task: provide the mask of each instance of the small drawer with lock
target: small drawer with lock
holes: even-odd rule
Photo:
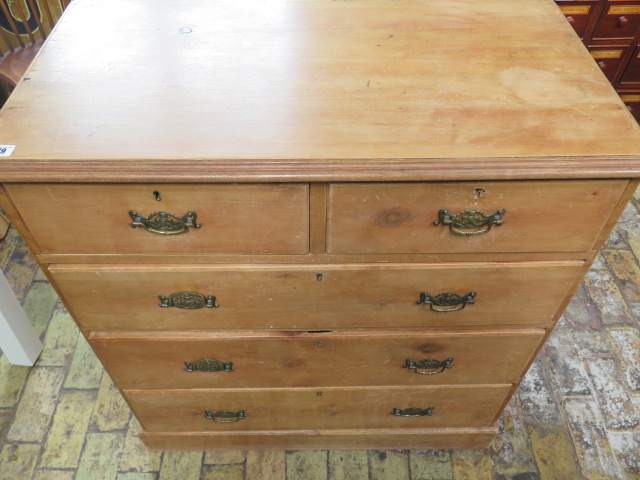
[[[431,183],[382,183],[334,184],[330,186],[327,232],[328,251],[332,253],[469,253],[492,252],[556,252],[587,251],[593,249],[599,234],[628,184],[628,180],[585,180],[580,181],[481,182]]]
[[[158,185],[140,184],[13,184],[4,186],[42,253],[89,254],[185,254],[218,253],[258,254],[265,253],[296,254],[308,252],[309,236],[308,184],[165,184]]]
[[[434,387],[328,387],[287,389],[203,390],[125,390],[124,394],[146,431],[167,432],[245,431],[386,428],[404,428],[487,427],[493,422],[512,385],[491,385],[440,386]]]
[[[539,345],[545,332],[541,328],[492,331],[429,331],[407,332],[387,331],[337,332],[160,332],[153,334],[129,332],[93,332],[89,337],[90,343],[115,383],[124,389],[211,388],[240,388],[393,385],[481,384],[517,382]]]
[[[49,270],[80,327],[84,330],[183,330],[257,329],[314,330],[385,327],[441,327],[471,325],[523,325],[550,326],[568,290],[584,266],[583,261],[549,261],[545,262],[468,262],[421,264],[281,265],[77,265],[61,264],[49,266]]]

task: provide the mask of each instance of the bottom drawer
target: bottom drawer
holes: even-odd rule
[[[125,395],[145,430],[160,432],[186,432],[345,429],[485,427],[492,424],[512,385],[474,386],[425,387],[329,388],[218,390],[126,391]]]
[[[400,429],[371,431],[353,430],[276,431],[258,432],[208,432],[204,433],[190,432],[186,433],[164,432],[141,432],[140,437],[148,448],[155,450],[183,450],[192,451],[215,450],[257,450],[282,449],[291,450],[314,449],[325,450],[350,449],[487,449],[498,433],[498,427],[494,425],[490,427],[472,428],[418,429],[404,430]]]

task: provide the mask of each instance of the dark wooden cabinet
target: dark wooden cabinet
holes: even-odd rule
[[[592,2],[567,0],[555,0],[558,6],[594,58],[595,62],[618,93],[636,120],[640,121],[640,0],[597,0]]]

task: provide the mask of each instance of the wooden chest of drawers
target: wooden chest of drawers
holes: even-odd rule
[[[496,435],[498,419],[636,187],[640,169],[640,134],[637,126],[551,0],[462,2],[240,2],[194,1],[187,7],[163,0],[74,0],[47,45],[0,114],[0,199],[93,348],[140,421],[147,446],[166,449],[267,448],[486,448]],[[153,17],[158,24],[133,21]]]

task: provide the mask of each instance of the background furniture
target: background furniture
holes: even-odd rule
[[[640,120],[640,2],[632,0],[555,0],[568,20],[589,50],[598,64],[637,120]]]
[[[16,365],[30,366],[34,365],[42,350],[43,346],[2,272],[0,270],[0,349],[6,356],[9,362]]]
[[[496,421],[636,188],[640,174],[640,130],[553,2],[541,0],[515,4],[507,0],[430,2],[192,2],[188,8],[167,0],[85,0],[71,4],[50,43],[0,114],[0,144],[16,145],[11,156],[1,158],[0,200],[143,426],[146,445],[163,449],[266,448],[475,448],[488,446],[497,432]]]
[[[1,0],[0,5],[0,79],[8,85],[7,94],[17,84],[24,74],[69,2],[69,0]]]

